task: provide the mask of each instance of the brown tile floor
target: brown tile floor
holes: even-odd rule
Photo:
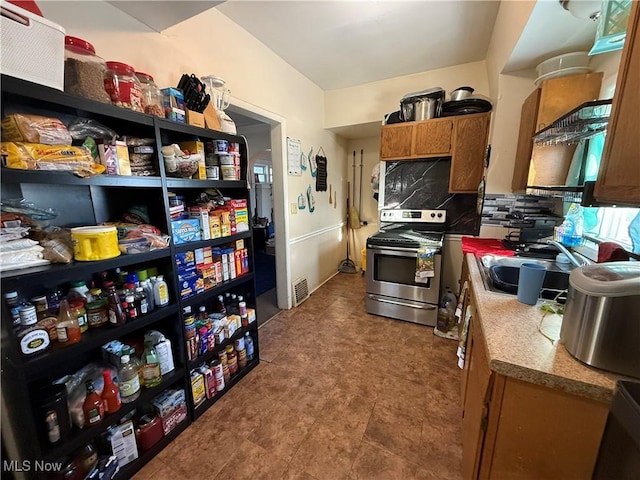
[[[460,372],[456,366],[456,342],[435,337],[430,328],[365,314],[364,305],[365,279],[359,275],[339,274],[323,286],[298,308],[282,312],[260,329],[260,365],[184,432],[136,475],[135,480],[222,479],[308,480],[439,479],[457,479],[461,477],[461,431],[459,382]]]

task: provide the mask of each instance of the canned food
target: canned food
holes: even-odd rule
[[[245,344],[244,339],[242,336],[234,341],[234,344],[236,352],[238,352],[245,349]]]
[[[229,148],[229,142],[226,140],[216,140],[215,143],[215,149],[216,153],[227,153]]]
[[[212,180],[219,180],[219,166],[206,166],[205,171],[206,169],[206,178]]]
[[[239,153],[239,143],[231,142],[230,141],[228,148],[228,152],[231,153]]]
[[[37,320],[41,320],[47,316],[48,309],[48,305],[46,296],[39,296],[37,297],[33,297],[30,302],[36,309]]]
[[[35,324],[38,320],[36,309],[36,307],[32,305],[26,305],[19,308],[19,313],[20,323],[23,325],[31,325]]]

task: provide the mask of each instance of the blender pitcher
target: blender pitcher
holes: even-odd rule
[[[219,77],[211,75],[201,77],[202,80],[208,88],[210,94],[214,100],[214,107],[219,112],[224,111],[229,105],[230,90],[224,87],[225,83],[225,80]]]

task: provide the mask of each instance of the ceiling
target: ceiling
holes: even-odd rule
[[[228,0],[224,1],[109,1],[115,6],[159,32],[211,8],[217,9],[260,41],[322,89],[331,90],[485,59],[500,1],[362,0],[358,1],[277,1]],[[595,36],[596,24],[590,20],[578,19],[563,9],[558,0],[538,0],[503,72],[529,72],[542,60],[566,52],[589,49]],[[570,0],[569,5],[580,5],[594,0]],[[252,124],[249,120],[238,118],[239,123]],[[350,132],[341,132],[350,137]]]
[[[219,5],[217,9],[254,36],[296,69],[324,90],[331,90],[485,59],[499,3],[491,1],[239,1],[231,0]]]

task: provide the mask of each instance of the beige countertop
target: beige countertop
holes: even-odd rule
[[[556,342],[554,344],[537,330],[543,313],[540,308],[541,301],[535,306],[529,306],[518,302],[516,296],[493,292],[485,289],[477,262],[473,254],[466,254],[472,291],[475,299],[476,317],[480,319],[480,324],[486,343],[490,367],[496,373],[528,382],[609,403],[612,397],[617,377],[581,363],[569,354],[563,345]]]

